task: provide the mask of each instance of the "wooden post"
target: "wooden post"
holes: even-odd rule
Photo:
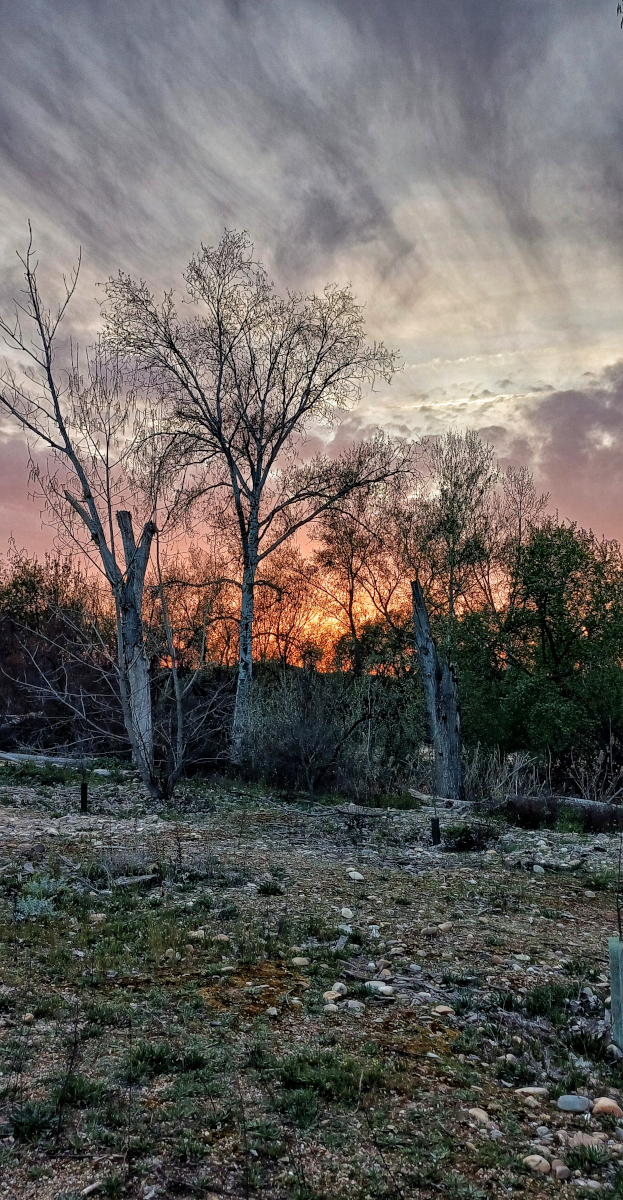
[[[612,1041],[623,1051],[623,1000],[622,957],[623,943],[618,936],[608,938],[610,964],[611,1002],[611,1019],[612,1027],[611,1031]]]
[[[80,801],[81,799],[81,813],[88,813],[88,785],[86,781],[82,781],[81,784]]]

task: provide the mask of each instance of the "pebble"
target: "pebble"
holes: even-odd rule
[[[214,935],[213,941],[218,943],[222,943],[224,944],[229,943],[230,939],[228,935],[221,933]]]
[[[588,889],[585,889],[584,894],[586,898],[592,899],[596,897],[596,893],[592,890]]]
[[[341,916],[346,920],[351,920],[354,915],[353,911],[349,907],[345,907],[341,909]]]
[[[297,967],[304,967],[309,965],[310,960],[305,957],[296,957],[292,959],[292,964]]]
[[[523,1162],[528,1168],[536,1173],[549,1174],[551,1170],[550,1163],[543,1156],[536,1154],[526,1156],[523,1160]]]
[[[595,1191],[600,1190],[602,1186],[599,1181],[592,1179],[586,1179],[578,1178],[573,1181],[575,1187],[581,1187],[585,1190]]]
[[[490,1120],[488,1113],[483,1109],[476,1107],[468,1109],[468,1114],[480,1124],[488,1124]]]
[[[325,1004],[323,1008],[323,1012],[328,1015],[337,1014],[339,1010],[335,1003],[330,1002]]]
[[[538,864],[534,864],[533,869],[533,873],[537,875],[541,875],[545,874],[545,870],[542,866]]]
[[[516,1094],[527,1096],[540,1096],[544,1097],[548,1095],[548,1090],[546,1087],[538,1086],[525,1086],[515,1089]]]
[[[362,1002],[355,1000],[351,999],[346,1002],[346,1008],[351,1011],[356,1012],[361,1012],[365,1011],[365,1006]]]
[[[553,1159],[551,1165],[551,1171],[557,1181],[565,1181],[571,1177],[571,1170],[566,1165],[563,1160],[557,1159]]]
[[[447,1015],[454,1015],[454,1009],[447,1005],[439,1005],[432,1009],[433,1013],[438,1016]]]
[[[276,1007],[272,1006],[267,1008],[266,1013],[268,1017],[273,1018],[278,1017],[278,1011]]]
[[[29,1025],[35,1023],[35,1018],[33,1013],[28,1012],[24,1014],[22,1019],[24,1024]]]
[[[384,983],[380,980],[367,981],[365,985],[366,989],[376,994],[383,996],[390,996],[394,995],[394,988],[391,986]]]
[[[413,974],[421,972],[422,969],[420,965],[416,963],[409,963],[409,971]]]
[[[385,968],[379,972],[379,978],[385,981],[388,981],[392,979],[392,974],[390,970]]]
[[[339,982],[335,982],[332,986],[331,990],[338,995],[345,996],[348,990],[345,984]]]
[[[591,1102],[587,1097],[575,1095],[563,1095],[558,1098],[557,1105],[558,1109],[565,1112],[572,1112],[583,1113],[588,1112],[591,1108]]]
[[[323,999],[330,1003],[334,1003],[334,1001],[341,998],[340,993],[333,990],[334,989],[329,989],[323,993]]]
[[[445,933],[450,931],[453,927],[452,921],[446,921],[439,924],[437,928],[440,932]]]
[[[617,1118],[623,1116],[623,1111],[613,1098],[605,1096],[597,1098],[594,1103],[592,1111],[593,1116],[605,1114],[611,1115]]]
[[[205,938],[205,931],[203,928],[199,928],[199,929],[188,932],[188,936],[189,940],[194,941],[203,941]]]
[[[354,882],[364,882],[364,876],[359,872],[355,870],[349,870],[348,875],[349,879]]]

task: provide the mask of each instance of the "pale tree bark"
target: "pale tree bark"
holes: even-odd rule
[[[438,797],[459,800],[463,797],[460,724],[458,691],[455,667],[446,658],[440,659],[432,634],[425,602],[419,580],[414,580],[412,585],[414,636],[429,718],[435,758],[435,792]]]

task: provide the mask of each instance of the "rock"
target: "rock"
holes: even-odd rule
[[[409,963],[409,971],[415,974],[421,972],[422,969],[420,965],[416,963]]]
[[[515,1089],[516,1094],[527,1096],[537,1096],[546,1097],[548,1094],[548,1090],[546,1087],[529,1085],[531,1086],[525,1086]]]
[[[369,962],[367,965],[367,969],[371,971],[375,971],[377,968],[377,964],[373,962]]]
[[[449,932],[453,927],[452,921],[446,921],[438,925],[438,930],[443,933]]]
[[[274,1018],[278,1016],[278,1011],[276,1007],[272,1006],[267,1008],[266,1015],[271,1018]]]
[[[212,940],[217,943],[227,944],[231,941],[228,935],[221,933],[214,935]]]
[[[176,953],[174,949],[170,947],[165,952],[164,957],[171,960],[175,958]]]
[[[323,992],[323,999],[330,1003],[334,1003],[334,1001],[341,998],[340,993],[331,989]]]
[[[606,1135],[594,1134],[590,1134],[578,1131],[570,1138],[568,1144],[571,1149],[582,1147],[592,1147],[590,1146],[601,1147]]]
[[[592,1179],[575,1179],[575,1186],[582,1187],[584,1190],[593,1191],[601,1190],[602,1186],[599,1181]]]
[[[380,996],[384,996],[386,997],[394,995],[394,988],[380,980],[374,980],[365,982],[366,989]]]
[[[610,1043],[607,1048],[606,1053],[608,1057],[611,1061],[620,1061],[623,1057],[623,1051],[614,1043]]]
[[[605,1096],[596,1098],[594,1102],[592,1112],[592,1116],[597,1116],[607,1114],[618,1118],[623,1116],[623,1111],[613,1098]]]
[[[106,913],[100,912],[92,912],[89,916],[89,920],[94,924],[100,924],[106,920]]]
[[[355,870],[349,870],[348,875],[349,879],[354,882],[364,882],[364,876],[359,872]]]
[[[470,1108],[468,1111],[469,1116],[481,1124],[488,1124],[490,1120],[488,1113],[484,1109],[478,1108]]]
[[[585,897],[591,899],[595,898],[596,894],[594,891],[589,889],[585,889],[584,893]]]
[[[533,1109],[537,1109],[540,1107],[539,1100],[535,1097],[531,1095],[527,1095],[524,1099],[524,1106]]]
[[[390,970],[385,967],[379,974],[379,978],[385,981],[388,981],[392,979],[392,974]]]
[[[203,928],[199,928],[199,929],[188,932],[188,937],[190,941],[201,941],[205,940],[205,931]]]
[[[565,1181],[571,1177],[571,1170],[566,1165],[563,1160],[557,1159],[553,1159],[551,1163],[551,1170],[554,1177],[557,1181]]]
[[[349,1011],[356,1012],[361,1012],[365,1011],[365,1006],[362,1002],[355,1000],[351,999],[346,1002],[346,1007]]]
[[[35,1017],[33,1013],[28,1012],[24,1014],[22,1019],[24,1024],[29,1025],[33,1024],[35,1021]]]
[[[545,869],[539,864],[534,864],[533,869],[533,873],[537,875],[542,875],[545,873]]]
[[[331,990],[338,995],[345,996],[348,990],[345,984],[339,982],[335,982],[332,986]]]
[[[623,1143],[623,1128],[616,1126],[613,1132],[613,1138],[617,1140],[618,1142]]]
[[[347,907],[341,908],[341,915],[345,920],[349,921],[353,918],[354,914],[352,910]]]
[[[560,1111],[569,1112],[584,1113],[590,1111],[591,1107],[591,1102],[587,1097],[575,1095],[563,1095],[558,1098],[557,1106]]]
[[[550,1163],[542,1156],[538,1154],[532,1154],[527,1156],[523,1159],[523,1163],[533,1172],[543,1174],[549,1174],[551,1170]]]
[[[339,1011],[337,1006],[334,1002],[330,1002],[325,1004],[323,1008],[323,1012],[328,1015],[337,1014]]]
[[[292,964],[297,967],[305,967],[309,965],[310,960],[305,957],[296,957],[292,959]]]
[[[422,933],[427,937],[433,937],[438,936],[439,931],[439,927],[437,925],[429,924],[423,928]]]
[[[447,1005],[439,1005],[432,1009],[433,1013],[438,1016],[447,1015],[454,1015],[454,1009]]]
[[[299,1008],[303,1008],[303,1003],[299,998],[294,998],[289,1001],[291,1007]]]

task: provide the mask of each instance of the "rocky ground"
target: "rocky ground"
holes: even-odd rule
[[[431,847],[429,809],[362,812],[336,802],[317,805],[197,782],[183,788],[175,811],[153,811],[132,778],[91,777],[89,815],[79,814],[79,779],[57,782],[5,772],[0,790],[0,1087],[0,1193],[48,1200],[92,1195],[155,1198],[175,1195],[315,1198],[544,1196],[623,1195],[623,1068],[610,1036],[607,938],[615,934],[619,836],[559,830],[521,831],[462,812],[440,813],[445,846]]]

